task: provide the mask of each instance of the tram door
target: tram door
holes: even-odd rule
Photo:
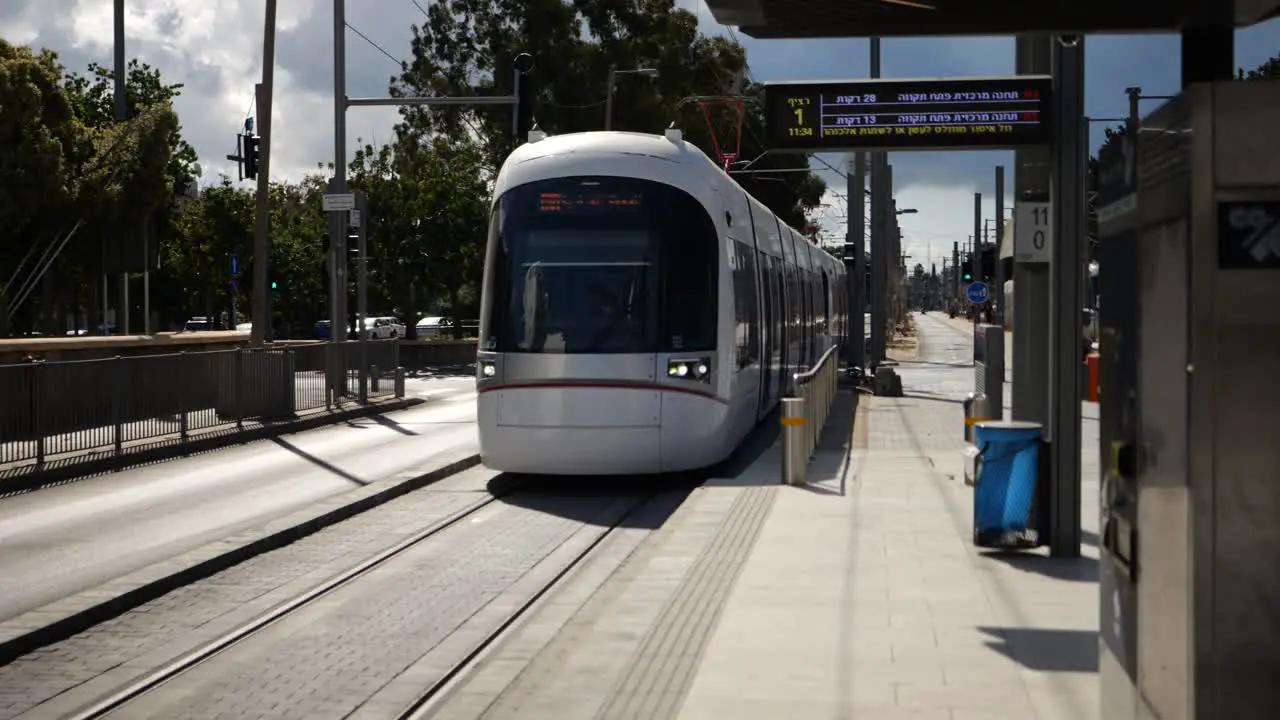
[[[791,390],[787,386],[787,363],[791,362],[789,349],[791,337],[787,337],[787,292],[782,279],[786,272],[786,266],[776,259],[773,260],[778,266],[777,271],[773,276],[773,296],[777,303],[777,324],[773,326],[777,330],[778,342],[778,396]]]
[[[774,356],[773,321],[774,311],[771,293],[771,284],[767,281],[772,273],[772,258],[766,254],[758,253],[757,269],[760,276],[758,280],[763,307],[761,330],[763,334],[763,364],[760,405],[758,415],[768,408],[773,397],[773,384],[775,379],[772,374]]]

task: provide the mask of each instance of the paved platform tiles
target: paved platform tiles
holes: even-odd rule
[[[812,489],[782,488],[707,648],[679,717],[683,720],[707,718],[892,718],[1084,720],[1098,716],[1096,548],[1086,544],[1081,560],[1050,559],[1040,554],[1001,557],[978,551],[971,545],[972,491],[934,465],[943,445],[959,448],[960,406],[954,403],[913,398],[862,397],[851,449],[823,448],[811,466],[832,465],[831,455],[847,455],[827,478],[811,476]],[[1096,482],[1084,489],[1086,531],[1096,526]],[[753,469],[763,483],[775,479],[774,458]]]

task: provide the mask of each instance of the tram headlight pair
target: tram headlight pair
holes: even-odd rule
[[[479,371],[483,379],[484,378],[491,378],[495,376],[496,372],[496,366],[494,361],[479,361]]]
[[[695,358],[693,359],[670,359],[668,363],[668,377],[673,378],[693,380],[703,382],[708,382],[710,373],[710,358]]]

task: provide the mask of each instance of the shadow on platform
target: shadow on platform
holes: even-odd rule
[[[1013,568],[1030,573],[1034,573],[1059,580],[1095,583],[1099,581],[1099,564],[1095,558],[1084,556],[1076,558],[1054,558],[1041,554],[997,551],[980,553],[982,557],[1000,561]]]
[[[1098,635],[1096,631],[1049,629],[980,627],[981,631],[994,637],[986,643],[988,647],[1007,656],[1030,670],[1044,672],[1098,673],[1099,669]]]

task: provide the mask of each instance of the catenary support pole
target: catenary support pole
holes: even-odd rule
[[[346,94],[345,0],[333,0],[334,92],[334,175],[330,184],[329,193],[339,194],[347,193]],[[331,285],[330,289],[331,341],[337,343],[345,343],[348,327],[346,308],[348,255],[346,246],[348,218],[346,212],[331,212],[329,216],[330,231]],[[346,386],[345,363],[339,390],[345,394]],[[340,351],[339,357],[346,358]]]
[[[885,356],[887,322],[889,249],[887,234],[889,224],[887,220],[888,205],[892,195],[887,179],[888,157],[884,151],[870,153],[871,175],[870,245],[871,249],[871,310],[870,347],[868,355],[868,369],[879,365]],[[881,39],[873,36],[870,40],[870,78],[881,77]]]
[[[865,309],[866,305],[866,210],[865,187],[867,155],[863,153],[851,154],[847,169],[847,204],[850,253],[853,259],[851,268],[849,309],[851,324],[851,330],[848,342],[850,363],[865,370],[867,366]]]
[[[1005,274],[1002,254],[1003,248],[1004,227],[1005,223],[1004,218],[1005,169],[1003,165],[996,165],[995,172],[995,262],[994,274],[995,286],[992,290],[992,300],[994,309],[993,322],[1002,329],[1005,327],[1005,295],[1004,291],[1005,281]]]
[[[356,208],[359,212],[357,271],[357,334],[359,367],[358,376],[358,398],[360,403],[368,403],[369,375],[368,346],[368,337],[370,329],[368,325],[368,257],[367,252],[368,198],[363,191],[356,190]]]
[[[1052,499],[1051,503],[1050,554],[1056,557],[1077,557],[1080,553],[1081,531],[1081,409],[1080,376],[1082,327],[1080,294],[1085,211],[1084,192],[1087,150],[1080,124],[1085,114],[1084,38],[1078,35],[1078,43],[1069,46],[1059,41],[1053,45],[1053,72],[1056,91],[1053,129],[1053,194],[1052,219],[1054,235],[1051,269],[1052,317],[1051,354],[1052,362],[1050,375],[1052,391],[1050,437]]]
[[[973,251],[971,257],[971,264],[973,271],[973,283],[982,281],[981,272],[981,261],[983,248],[982,243],[982,194],[979,192],[974,194],[974,222]],[[982,306],[974,305],[971,310],[976,333],[976,326],[980,321]]]

